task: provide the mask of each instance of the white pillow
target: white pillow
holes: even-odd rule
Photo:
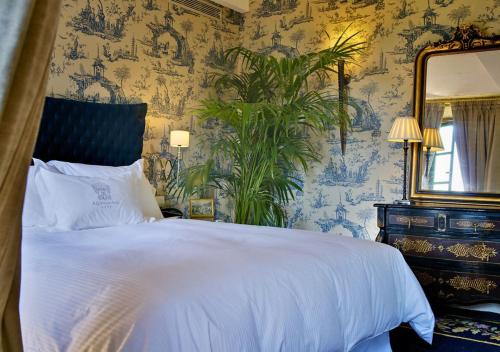
[[[63,230],[74,230],[140,223],[145,221],[142,211],[135,200],[135,191],[136,183],[134,179],[126,176],[105,178],[70,176],[56,173],[40,168],[36,174],[35,181],[39,191],[45,211],[55,215],[55,228]]]
[[[152,186],[144,175],[143,166],[143,160],[140,159],[128,166],[122,166],[116,167],[75,163],[53,160],[48,162],[45,167],[54,169],[63,174],[74,176],[99,177],[104,178],[122,176],[127,174],[131,174],[137,178],[136,192],[137,194],[137,200],[146,217],[159,219],[164,218],[155,197],[156,189]],[[40,165],[45,164],[39,160],[35,160],[35,165]]]
[[[51,160],[45,164],[53,168],[61,173],[68,175],[75,176],[100,177],[102,178],[119,176],[131,172],[137,175],[143,176],[143,160],[140,159],[128,166],[121,166],[115,167],[111,166],[95,165],[68,162],[56,160]],[[35,159],[37,164],[42,161]]]
[[[35,169],[39,169],[42,168],[56,173],[60,173],[57,169],[51,166],[47,163],[41,160],[36,158],[32,158]]]
[[[55,222],[55,218],[51,217],[45,212],[35,181],[35,175],[39,168],[30,165],[28,173],[26,189],[22,217],[22,225],[26,227],[39,227],[52,226]]]

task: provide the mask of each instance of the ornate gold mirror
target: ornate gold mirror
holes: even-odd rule
[[[475,27],[471,26],[457,29],[451,42],[440,42],[425,48],[418,54],[415,67],[415,115],[419,122],[424,141],[413,146],[411,177],[411,198],[416,200],[494,203],[500,203],[500,36],[483,37]]]

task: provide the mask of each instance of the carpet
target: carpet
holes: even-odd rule
[[[436,325],[434,333],[432,347],[419,338],[409,325],[404,324],[390,332],[393,352],[494,352],[500,352],[500,314],[453,309],[442,312],[435,312],[436,320]]]

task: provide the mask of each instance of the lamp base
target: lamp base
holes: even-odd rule
[[[409,200],[396,200],[392,203],[394,204],[405,205],[410,205],[411,203],[411,201]]]

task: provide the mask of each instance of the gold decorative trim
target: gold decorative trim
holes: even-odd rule
[[[427,218],[419,217],[411,217],[410,220],[411,223],[417,225],[426,225],[428,224],[428,220]]]
[[[456,29],[451,40],[447,42],[441,41],[423,48],[416,57],[415,63],[414,106],[414,115],[422,126],[423,105],[425,94],[425,75],[426,63],[429,56],[434,55],[442,55],[464,51],[482,51],[500,49],[500,36],[493,36],[489,37],[483,36],[477,28],[473,26],[463,26]],[[479,194],[469,195],[450,192],[442,194],[419,190],[417,188],[419,165],[421,148],[418,143],[413,143],[410,174],[410,198],[414,200],[440,202],[458,202],[464,204],[469,204],[500,205],[500,195],[491,196],[491,197]]]
[[[401,251],[404,256],[415,256],[442,260],[447,261],[476,263],[485,262],[489,262],[493,265],[500,265],[500,258],[498,257],[499,249],[495,243],[485,242],[480,242],[476,240],[468,240],[458,241],[454,239],[446,239],[434,237],[429,237],[425,238],[408,235],[398,235],[389,235],[388,244]]]
[[[488,221],[481,221],[477,222],[470,220],[461,220],[451,219],[450,222],[450,226],[451,228],[460,229],[472,229],[476,232],[478,227],[479,228],[485,230],[492,230],[496,228],[496,226],[494,222]]]
[[[444,50],[448,51],[453,50],[468,50],[488,47],[494,45],[500,44],[500,36],[496,36],[488,37],[484,36],[481,32],[477,27],[473,25],[467,26],[461,26],[456,28],[453,34],[453,38],[449,41],[439,41],[432,45],[436,50]]]
[[[489,261],[490,257],[494,257],[498,254],[495,248],[489,247],[484,243],[473,245],[469,245],[461,243],[457,243],[457,244],[447,247],[446,250],[451,253],[455,255],[455,257],[473,257],[479,259],[483,261]]]
[[[484,294],[489,294],[491,290],[495,290],[497,286],[494,281],[483,278],[474,278],[466,276],[458,276],[458,275],[447,281],[450,286],[457,290],[463,290],[467,291],[474,290]]]
[[[393,242],[393,246],[399,250],[404,253],[408,252],[412,252],[421,253],[425,254],[432,251],[435,247],[429,241],[425,240],[413,240],[406,238],[401,239],[397,239]]]

